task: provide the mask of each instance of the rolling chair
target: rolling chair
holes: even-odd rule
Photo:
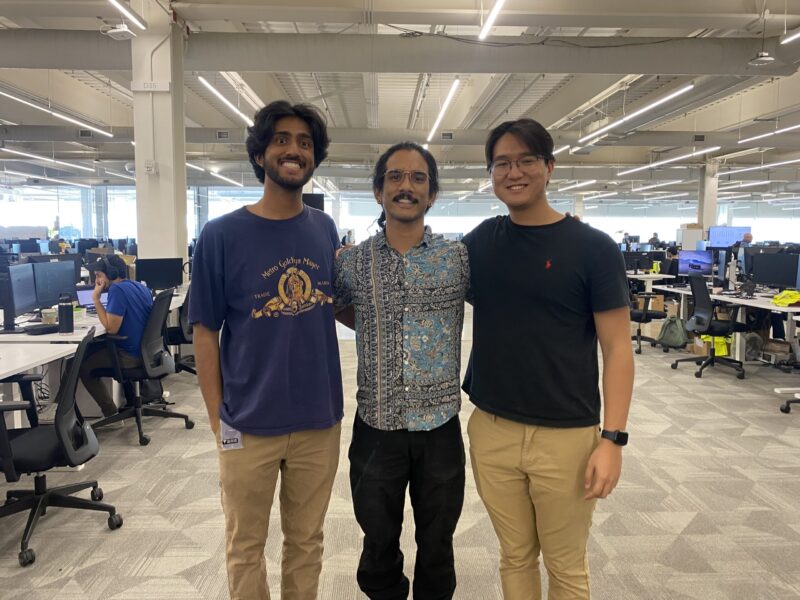
[[[687,331],[716,337],[726,337],[736,331],[742,331],[746,329],[743,324],[737,324],[736,319],[740,306],[734,306],[730,315],[730,320],[715,319],[716,313],[715,306],[711,298],[703,276],[693,274],[689,278],[694,304],[694,310],[686,325]],[[707,358],[690,358],[678,359],[671,364],[671,369],[677,369],[679,362],[693,362],[701,368],[694,373],[696,378],[701,378],[703,372],[707,367],[720,365],[734,369],[737,373],[737,379],[745,379],[745,371],[742,362],[726,357],[717,357],[713,342]]]
[[[654,320],[665,319],[668,313],[661,311],[649,310],[649,303],[655,294],[646,293],[648,294],[639,294],[639,297],[644,297],[644,303],[641,310],[632,308],[630,312],[630,321],[637,323],[637,330],[635,335],[631,336],[631,340],[635,340],[637,344],[635,351],[636,354],[641,354],[642,348],[641,344],[643,340],[650,343],[654,348],[658,342],[652,337],[642,335],[641,326]],[[670,348],[664,347],[664,352],[668,352]]]
[[[166,340],[168,345],[178,347],[175,356],[175,367],[176,373],[184,371],[197,375],[194,355],[182,356],[180,352],[180,346],[183,344],[192,344],[193,340],[193,329],[189,319],[189,305],[191,286],[186,293],[183,305],[179,309],[179,326],[169,326],[166,331]]]
[[[141,345],[142,365],[132,368],[122,368],[115,341],[124,340],[124,336],[106,335],[106,343],[114,363],[112,368],[99,368],[91,371],[91,375],[97,377],[111,377],[122,385],[127,403],[117,414],[95,422],[93,426],[97,428],[133,417],[136,421],[139,437],[139,444],[143,446],[149,444],[150,438],[143,433],[142,416],[184,419],[186,429],[192,429],[195,423],[186,415],[170,411],[162,398],[144,402],[141,395],[136,393],[135,384],[150,380],[160,380],[175,371],[175,363],[165,343],[164,333],[174,289],[168,289],[159,293],[156,297],[144,330]]]
[[[98,454],[99,445],[91,426],[84,421],[75,403],[75,393],[79,378],[79,368],[94,334],[93,327],[79,344],[73,360],[62,378],[56,399],[57,407],[54,424],[36,426],[35,407],[31,382],[41,380],[41,375],[22,375],[3,380],[20,384],[23,401],[6,402],[0,403],[0,459],[6,482],[13,483],[19,481],[21,474],[34,474],[34,490],[7,490],[5,503],[0,509],[0,518],[29,510],[29,515],[21,541],[21,550],[18,557],[21,566],[28,566],[36,560],[35,552],[28,545],[40,518],[50,506],[108,512],[108,527],[114,531],[123,525],[123,519],[112,505],[101,503],[103,492],[95,480],[47,489],[45,471],[55,467],[76,466],[84,464]],[[26,410],[33,427],[23,430],[7,430],[2,413],[14,410]],[[91,488],[91,500],[74,497],[75,492]]]

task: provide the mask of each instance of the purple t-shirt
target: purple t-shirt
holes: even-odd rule
[[[208,222],[201,233],[193,257],[189,319],[213,330],[221,329],[220,356],[223,385],[223,400],[219,416],[225,423],[243,432],[259,435],[280,435],[297,431],[332,427],[344,417],[341,374],[332,300],[332,287],[335,252],[340,245],[334,221],[322,211],[305,207],[301,215],[285,220],[271,220],[257,216],[243,208]]]

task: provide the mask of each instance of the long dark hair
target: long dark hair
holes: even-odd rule
[[[386,169],[389,158],[395,153],[402,150],[418,152],[427,163],[429,179],[429,192],[432,196],[438,194],[439,190],[438,168],[435,159],[431,153],[420,145],[414,142],[406,141],[395,144],[388,149],[381,155],[376,163],[372,178],[373,191],[378,192],[382,191],[384,186]],[[377,222],[381,229],[385,229],[385,225],[386,217],[385,210],[382,210]]]
[[[258,180],[263,184],[265,180],[265,169],[257,163],[257,158],[262,157],[274,134],[276,122],[287,117],[296,117],[304,121],[309,127],[312,136],[315,168],[327,157],[327,152],[330,142],[327,132],[326,122],[322,114],[313,106],[306,104],[293,104],[282,100],[272,102],[259,110],[254,117],[254,125],[247,129],[248,133],[246,147],[251,165]]]

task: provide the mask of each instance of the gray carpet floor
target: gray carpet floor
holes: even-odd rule
[[[630,421],[631,443],[625,451],[623,477],[613,496],[598,503],[590,545],[593,599],[687,599],[786,600],[800,598],[800,406],[790,415],[780,414],[773,386],[800,386],[800,378],[765,367],[749,367],[747,380],[737,380],[729,370],[710,370],[701,381],[693,376],[692,364],[669,369],[670,355],[648,348],[636,360],[636,386]],[[180,421],[147,419],[146,428],[153,440],[148,447],[138,447],[134,423],[100,432],[101,453],[79,472],[60,472],[47,476],[51,485],[96,478],[126,521],[119,531],[108,531],[103,514],[51,509],[41,521],[31,544],[37,554],[36,564],[23,569],[17,564],[18,543],[26,517],[18,515],[0,521],[0,598],[77,600],[226,599],[222,513],[219,498],[216,452],[194,376],[183,374],[170,377],[167,385],[177,409],[191,414],[198,426],[185,431]],[[361,534],[352,514],[346,456],[354,411],[355,352],[353,339],[341,339],[346,402],[341,461],[326,522],[325,557],[319,595],[324,600],[362,598],[355,581]],[[468,470],[465,506],[455,538],[458,579],[457,599],[501,599],[495,537]],[[280,522],[274,509],[266,555],[273,598],[279,598]],[[408,509],[402,547],[406,556],[406,574],[413,573],[413,516]],[[461,416],[464,429],[472,407],[465,401]]]

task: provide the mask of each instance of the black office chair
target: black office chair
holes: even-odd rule
[[[166,336],[167,344],[171,346],[177,346],[177,350],[175,356],[176,373],[184,371],[197,375],[194,355],[184,356],[181,354],[180,347],[183,344],[192,344],[193,340],[193,329],[189,319],[189,304],[191,287],[186,293],[183,305],[179,309],[179,326],[169,326],[166,331]]]
[[[6,481],[10,483],[19,481],[21,474],[34,474],[34,490],[7,490],[5,503],[0,509],[0,518],[30,510],[21,542],[19,557],[20,566],[28,566],[35,561],[35,553],[28,545],[39,519],[50,506],[109,512],[108,527],[114,531],[123,525],[123,519],[112,505],[101,503],[103,492],[95,480],[47,489],[45,471],[54,467],[77,466],[85,463],[98,454],[99,445],[92,428],[82,417],[75,403],[75,393],[79,377],[79,369],[87,348],[94,335],[93,327],[78,346],[74,359],[62,378],[56,399],[57,407],[54,423],[36,426],[32,382],[42,379],[40,375],[25,375],[9,378],[3,381],[19,383],[22,390],[23,401],[6,402],[0,403],[0,458]],[[7,431],[2,412],[26,410],[32,426],[28,429]],[[73,497],[74,493],[91,487],[91,500]]]
[[[686,330],[699,335],[708,335],[712,337],[712,342],[707,358],[692,358],[678,359],[671,364],[671,369],[677,369],[679,362],[693,362],[701,367],[695,373],[695,377],[701,378],[706,367],[720,365],[734,369],[737,373],[737,378],[745,379],[745,371],[742,362],[726,357],[717,357],[715,351],[713,337],[726,337],[737,331],[745,331],[746,327],[742,324],[735,323],[740,306],[734,306],[730,314],[730,320],[724,320],[716,319],[716,306],[711,298],[704,278],[700,275],[693,275],[689,277],[694,305],[694,310],[692,315],[686,323]]]
[[[656,339],[651,337],[642,335],[641,325],[652,322],[654,320],[665,319],[667,316],[666,312],[662,311],[649,310],[649,306],[651,299],[656,295],[651,293],[638,294],[638,297],[645,299],[641,310],[631,308],[630,315],[630,320],[637,323],[637,330],[635,335],[631,336],[631,340],[634,340],[638,343],[634,353],[641,354],[642,350],[642,341],[649,342],[654,348],[657,344]],[[669,348],[665,346],[663,352],[668,352]]]
[[[111,377],[122,384],[126,401],[126,405],[117,414],[97,421],[92,425],[97,428],[132,417],[136,420],[140,445],[147,445],[151,439],[142,432],[142,416],[184,419],[186,429],[192,429],[195,423],[186,415],[169,411],[166,402],[161,398],[143,401],[141,394],[136,394],[135,383],[141,383],[147,380],[159,380],[175,372],[175,363],[165,343],[164,335],[173,289],[161,291],[155,298],[151,312],[145,327],[141,344],[142,366],[131,368],[122,368],[117,351],[116,341],[123,340],[124,336],[106,335],[106,342],[114,364],[113,368],[101,368],[92,370],[91,375],[97,377]]]

